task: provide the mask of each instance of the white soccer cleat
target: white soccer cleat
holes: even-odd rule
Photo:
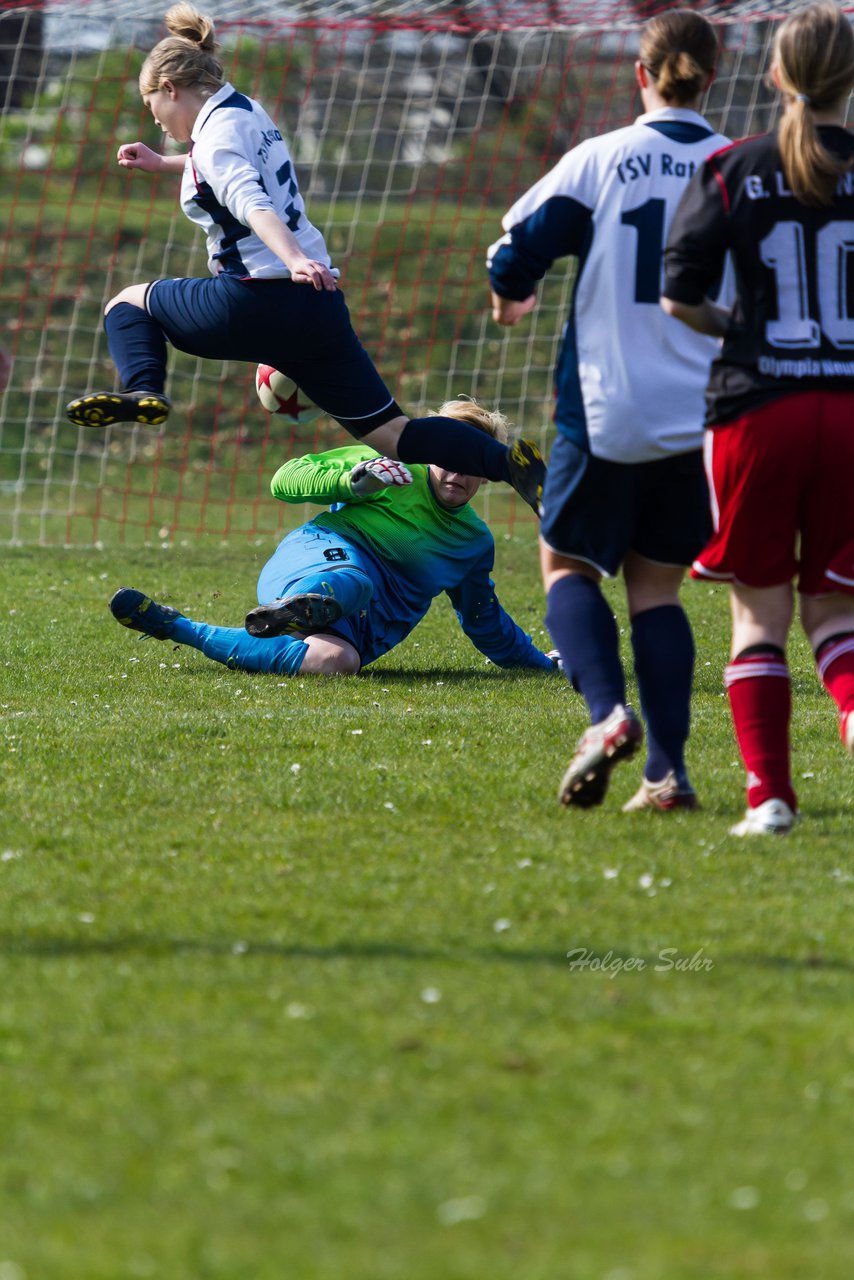
[[[695,791],[688,782],[680,783],[675,774],[671,769],[662,780],[653,782],[644,777],[640,787],[633,797],[622,806],[623,813],[654,810],[669,811],[677,809],[696,810],[700,807]]]
[[[643,740],[643,728],[631,707],[618,704],[604,720],[588,728],[579,741],[574,756],[559,786],[558,799],[562,805],[586,808],[601,804],[607,790],[611,772],[617,763],[634,755]]]
[[[783,835],[788,833],[798,821],[799,817],[784,800],[772,798],[755,807],[747,810],[744,819],[730,828],[730,835],[741,837],[760,835]]]
[[[357,496],[365,496],[379,492],[388,487],[408,485],[412,483],[412,475],[403,463],[387,457],[379,457],[358,462],[352,469],[350,475],[352,493]]]

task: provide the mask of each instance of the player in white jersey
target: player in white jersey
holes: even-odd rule
[[[261,106],[225,82],[211,20],[183,1],[166,13],[167,36],[147,55],[138,80],[143,100],[161,129],[177,141],[190,144],[188,154],[164,156],[139,142],[121,145],[117,161],[124,168],[181,175],[181,208],[206,234],[211,277],[204,279],[169,279],[128,286],[109,302],[104,317],[108,343],[121,380],[121,392],[90,392],[76,398],[66,407],[69,418],[77,425],[98,426],[127,421],[160,426],[172,407],[165,393],[168,343],[197,357],[268,364],[290,376],[304,393],[352,434],[381,453],[409,462],[433,463],[449,470],[509,482],[537,511],[545,468],[536,446],[524,440],[507,446],[466,423],[445,417],[407,418],[356,337],[322,234],[308,219],[288,149],[278,128]]]
[[[628,705],[614,617],[601,591],[600,579],[623,570],[631,620],[633,653],[648,746],[643,784],[626,809],[697,807],[685,767],[694,656],[693,636],[678,595],[682,577],[710,533],[709,503],[702,462],[703,396],[717,342],[679,328],[659,307],[663,249],[669,224],[690,176],[710,154],[726,144],[697,111],[713,77],[718,47],[714,29],[702,15],[675,9],[649,21],[643,29],[635,75],[645,112],[629,127],[580,143],[514,205],[502,221],[506,234],[488,252],[495,321],[512,326],[535,307],[535,286],[559,256],[574,255],[578,260],[575,290],[556,372],[556,438],[545,489],[541,534],[541,560],[548,599],[547,622],[568,676],[586,700],[592,721],[560,786],[563,804],[587,807],[603,801],[613,763],[634,754],[643,738],[640,722]]]
[[[289,228],[305,258],[331,269],[331,261],[321,232],[310,223],[294,173],[292,160],[282,135],[261,104],[237,92],[230,83],[225,83],[203,106],[192,126],[189,163],[184,163],[180,199],[185,216],[204,230],[207,239],[209,268],[213,275],[225,270],[255,279],[275,279],[283,276],[281,257],[250,226],[251,213],[269,209]],[[322,270],[313,273],[329,283]],[[285,261],[285,277],[293,274]]]

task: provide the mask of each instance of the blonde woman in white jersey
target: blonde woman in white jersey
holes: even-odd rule
[[[465,422],[439,416],[410,419],[399,406],[356,336],[322,233],[309,221],[289,150],[279,129],[263,108],[225,80],[212,20],[182,1],[166,13],[167,36],[147,56],[138,78],[141,97],[162,131],[189,148],[184,155],[163,155],[139,141],[120,145],[116,159],[124,169],[173,174],[181,180],[181,208],[206,234],[210,277],[157,280],[124,288],[106,307],[105,325],[110,351],[120,377],[121,390],[86,392],[67,405],[68,416],[77,426],[106,426],[117,421],[162,425],[172,408],[166,393],[167,344],[201,358],[268,364],[290,376],[304,393],[357,438],[383,454],[408,462],[432,463],[449,470],[510,483],[537,511],[545,467],[535,445],[521,440],[507,446]]]
[[[679,327],[659,306],[663,250],[669,224],[690,177],[708,155],[727,144],[698,112],[713,77],[719,45],[712,25],[696,12],[675,9],[649,21],[643,29],[635,76],[645,112],[630,126],[579,144],[513,206],[502,221],[506,234],[490,250],[488,260],[495,321],[514,326],[536,306],[535,286],[558,258],[573,254],[578,260],[575,289],[555,377],[557,438],[550,460],[541,524],[541,560],[548,603],[546,621],[568,677],[584,697],[592,720],[561,783],[559,797],[564,805],[588,807],[603,801],[613,764],[637,752],[644,736],[640,721],[628,705],[615,620],[598,584],[622,569],[631,620],[633,657],[649,745],[642,786],[625,809],[696,808],[697,800],[685,769],[694,657],[693,635],[678,596],[682,577],[710,533],[709,502],[702,461],[703,395],[717,342]]]

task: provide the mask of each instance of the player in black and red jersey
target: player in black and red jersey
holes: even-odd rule
[[[835,4],[818,2],[793,14],[777,31],[771,76],[783,99],[783,116],[776,131],[742,141],[713,155],[692,180],[675,217],[665,255],[664,309],[696,330],[723,337],[721,354],[713,363],[707,395],[706,464],[712,491],[716,533],[694,564],[694,575],[732,582],[733,642],[726,678],[735,729],[747,773],[747,815],[731,830],[736,836],[789,831],[797,817],[797,804],[789,767],[790,684],[785,649],[793,614],[793,580],[797,574],[801,618],[825,687],[839,707],[843,743],[854,756],[854,212],[854,138],[843,126],[848,97],[854,85],[854,29]],[[705,296],[730,251],[737,275],[737,300],[728,312]]]

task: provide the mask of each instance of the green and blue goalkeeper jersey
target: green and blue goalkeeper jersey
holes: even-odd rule
[[[412,485],[390,487],[369,496],[355,496],[350,487],[350,472],[358,462],[377,457],[377,452],[361,444],[289,460],[277,471],[270,485],[273,496],[290,503],[328,503],[332,506],[308,524],[333,532],[371,556],[375,594],[363,618],[351,620],[358,630],[356,642],[364,665],[402,641],[425,615],[434,597],[447,592],[464,632],[482,653],[502,667],[525,666],[551,670],[552,664],[500,605],[490,576],[494,563],[494,542],[488,527],[468,504],[450,510],[434,499],[427,465],[411,465]]]

